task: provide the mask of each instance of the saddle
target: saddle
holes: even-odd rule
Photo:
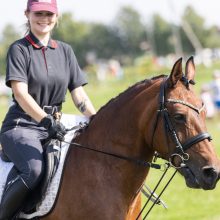
[[[36,211],[36,207],[44,200],[45,196],[48,186],[49,185],[57,170],[59,164],[61,151],[61,145],[59,141],[58,140],[54,140],[52,139],[44,145],[44,158],[46,165],[46,167],[44,175],[42,179],[38,185],[30,195],[25,203],[24,207],[22,211],[28,214]],[[5,162],[11,162],[10,160],[6,155],[3,150],[0,150],[0,155],[1,159]]]

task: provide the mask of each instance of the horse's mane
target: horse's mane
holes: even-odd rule
[[[90,117],[90,122],[94,120],[99,113],[106,108],[113,102],[119,99],[120,97],[129,93],[131,93],[138,87],[142,85],[146,86],[144,87],[146,88],[150,87],[156,81],[162,78],[167,77],[167,75],[161,74],[162,75],[155,76],[149,79],[145,79],[138,82],[129,87],[125,90],[120,93],[115,97],[111,99],[104,105],[100,108],[96,114]],[[80,134],[84,132],[89,127],[90,123],[88,123],[85,127],[81,128],[78,131],[77,129],[77,134]]]
[[[100,112],[108,106],[114,101],[121,97],[121,96],[126,95],[126,94],[131,92],[136,88],[139,86],[144,84],[144,85],[146,88],[150,86],[157,80],[162,78],[167,77],[167,75],[161,74],[162,75],[155,76],[149,79],[145,79],[138,82],[127,88],[127,89],[120,93],[115,97],[109,100],[106,104],[101,107],[97,113],[90,118],[90,123],[99,113]]]

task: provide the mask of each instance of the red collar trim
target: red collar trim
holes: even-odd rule
[[[56,41],[51,39],[49,43],[51,47],[55,49],[56,47],[57,49],[58,45]]]
[[[33,46],[38,49],[42,48],[43,46],[40,45],[34,42],[34,40],[30,37],[32,36],[28,35],[25,37],[28,42]],[[48,46],[54,49],[58,47],[58,45],[56,41],[51,39],[50,38]]]
[[[41,47],[33,41],[33,39],[29,36],[31,35],[28,35],[25,37],[28,42],[33,46],[38,49],[42,48]]]

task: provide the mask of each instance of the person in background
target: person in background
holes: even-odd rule
[[[0,140],[4,153],[15,165],[10,172],[7,180],[0,206],[0,220],[10,220],[14,218],[22,207],[23,202],[28,195],[38,184],[41,179],[44,172],[43,149],[43,145],[47,140],[54,139],[63,140],[66,133],[65,129],[59,120],[61,108],[64,101],[67,90],[69,90],[71,94],[73,102],[82,113],[87,116],[94,115],[96,112],[83,87],[87,82],[84,75],[79,66],[76,58],[71,46],[63,42],[51,39],[51,33],[57,23],[58,17],[58,10],[56,0],[28,0],[25,15],[27,17],[29,29],[25,37],[14,42],[10,47],[7,56],[6,85],[12,89],[13,97],[13,103],[8,112],[2,124],[0,136]]]
[[[220,115],[220,70],[215,70],[213,73],[213,80],[210,85],[210,90],[211,88],[214,103],[215,107],[216,110],[218,115]]]
[[[200,93],[200,96],[202,100],[206,107],[206,115],[208,119],[212,119],[215,115],[216,112],[215,107],[210,89],[208,85],[203,85]]]

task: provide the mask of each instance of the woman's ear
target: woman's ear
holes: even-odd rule
[[[25,15],[28,20],[29,18],[29,12],[30,11],[26,10],[24,11],[24,15]]]

